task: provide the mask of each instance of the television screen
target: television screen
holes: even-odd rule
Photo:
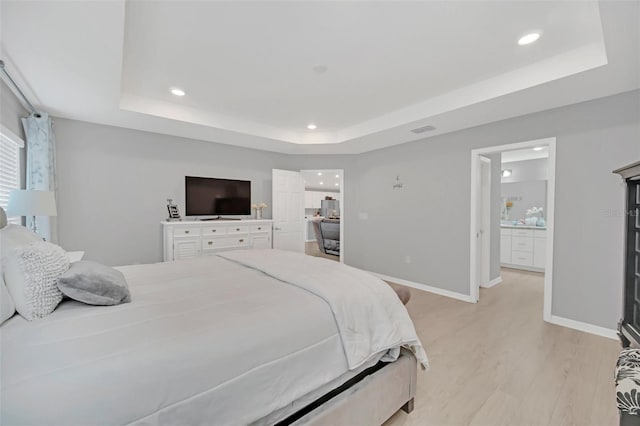
[[[186,205],[186,216],[219,215],[247,215],[251,214],[251,182],[247,181],[185,176],[185,183]]]

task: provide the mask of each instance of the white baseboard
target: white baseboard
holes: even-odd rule
[[[500,276],[492,280],[486,285],[483,285],[480,287],[485,288],[490,288],[502,282],[502,277]]]
[[[460,300],[471,303],[476,303],[477,301],[472,299],[470,295],[465,295],[460,293],[447,290],[427,285],[406,280],[399,278],[393,277],[378,273],[369,271],[370,273],[384,280],[420,290]]]
[[[566,327],[585,332],[593,334],[612,339],[618,340],[617,331],[613,329],[609,329],[602,327],[578,321],[573,320],[566,318],[552,315],[549,320],[550,323]]]

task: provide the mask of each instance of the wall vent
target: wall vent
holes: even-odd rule
[[[418,134],[426,132],[435,130],[435,127],[431,125],[428,125],[414,129],[411,130],[411,132]]]

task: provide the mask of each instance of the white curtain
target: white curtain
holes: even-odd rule
[[[22,120],[26,138],[26,190],[39,190],[56,191],[55,174],[55,142],[52,121],[46,113],[34,113]],[[35,217],[38,233],[48,241],[56,241],[57,233],[55,227],[55,219],[50,217]],[[27,217],[27,227],[31,226],[32,217]]]

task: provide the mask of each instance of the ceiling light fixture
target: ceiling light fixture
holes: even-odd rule
[[[527,45],[532,43],[536,41],[540,38],[540,33],[538,32],[533,32],[523,36],[518,40],[518,44],[522,46],[523,45]]]
[[[307,129],[311,130],[315,130],[317,128],[316,124],[311,123],[307,125]]]
[[[501,172],[502,177],[508,177],[512,175],[512,170],[510,169],[509,169],[502,170],[502,174]]]
[[[545,148],[543,147],[534,147],[533,150],[536,151],[541,151]]]
[[[183,96],[187,93],[181,89],[177,88],[171,88],[170,90],[173,95],[178,96]]]
[[[339,174],[335,174],[337,175],[334,177],[339,178],[340,177]]]
[[[335,186],[339,186],[339,183],[335,183]]]
[[[322,172],[318,172],[317,174],[318,176],[322,176]]]
[[[318,183],[321,185],[323,185],[323,182],[321,181]]]

